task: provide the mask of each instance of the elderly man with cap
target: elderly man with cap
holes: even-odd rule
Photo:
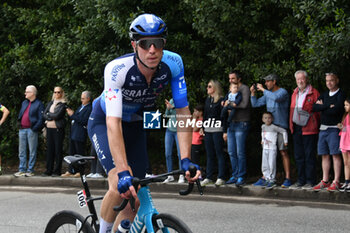
[[[268,76],[264,77],[266,90],[261,83],[256,84],[256,89],[254,85],[250,87],[251,95],[251,101],[252,107],[256,108],[262,106],[266,105],[267,111],[273,113],[273,124],[281,127],[287,130],[289,127],[288,122],[289,100],[289,94],[285,89],[278,86],[278,76],[275,74],[269,74]],[[287,150],[287,148],[284,143],[282,134],[278,134],[278,148],[281,154],[285,173],[285,179],[282,185],[283,188],[288,188],[291,186],[290,173],[290,159]],[[266,180],[262,177],[253,185],[258,186],[266,186]],[[256,91],[261,91],[264,95],[258,99],[255,95]]]

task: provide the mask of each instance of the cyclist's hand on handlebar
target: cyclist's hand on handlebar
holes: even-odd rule
[[[199,177],[201,173],[200,171],[200,167],[196,164],[194,164],[189,158],[185,158],[181,160],[181,164],[182,170],[184,170],[186,172],[185,175],[186,179],[191,183],[195,182]],[[197,168],[197,169],[196,173],[194,177],[191,177],[189,170],[190,165],[191,166],[193,166]]]
[[[133,177],[131,176],[130,172],[126,170],[118,173],[119,180],[118,183],[118,190],[122,198],[126,199],[130,199],[130,192],[132,196],[137,197],[137,195],[135,189],[132,184]]]

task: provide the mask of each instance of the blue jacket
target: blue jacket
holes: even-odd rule
[[[93,104],[89,103],[80,111],[78,110],[81,109],[82,105],[78,108],[70,118],[72,120],[71,131],[71,139],[75,141],[85,142],[85,141],[87,137],[87,125],[90,114],[92,110],[92,105]]]
[[[35,132],[40,132],[43,126],[43,119],[42,115],[44,110],[44,106],[42,102],[40,100],[36,99],[31,103],[31,105],[29,111],[29,118],[31,125],[31,129]],[[25,99],[22,103],[18,118],[18,123],[20,129],[21,127],[21,120],[24,113],[29,104],[29,100]]]
[[[283,88],[279,88],[279,89],[273,92],[265,89],[263,95],[263,96],[258,99],[254,96],[251,96],[251,103],[253,108],[260,107],[266,105],[267,111],[271,112],[273,115],[274,120],[273,121],[274,124],[281,127],[285,129],[289,128],[288,118],[289,114],[289,95],[287,91]]]

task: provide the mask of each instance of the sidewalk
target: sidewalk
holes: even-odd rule
[[[312,190],[290,189],[285,189],[278,187],[271,190],[267,190],[252,186],[250,183],[238,189],[235,185],[225,185],[218,187],[211,185],[204,187],[204,195],[211,196],[251,198],[261,198],[270,199],[276,201],[298,201],[319,202],[334,203],[350,205],[350,193],[330,192],[323,190],[319,192],[313,192]],[[14,190],[18,187],[24,186],[29,188],[32,187],[41,188],[45,191],[45,188],[69,188],[74,188],[78,189],[83,187],[80,178],[43,177],[39,176],[29,177],[21,177],[17,178],[12,175],[0,175],[0,189],[10,188]],[[170,184],[155,183],[150,185],[152,193],[171,193],[176,194],[181,189],[186,189],[187,184],[170,183]],[[102,178],[100,179],[88,179],[89,188],[93,190],[98,190],[102,193],[107,190],[108,186],[107,178]],[[199,193],[195,185],[194,189],[194,193]]]

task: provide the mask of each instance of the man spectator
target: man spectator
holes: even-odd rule
[[[34,176],[34,168],[36,160],[37,152],[38,140],[38,136],[43,126],[43,116],[44,106],[42,102],[37,99],[37,90],[34,85],[30,85],[26,87],[25,94],[25,99],[22,103],[18,118],[19,134],[19,158],[20,162],[19,167],[19,171],[14,174],[15,177],[27,176],[26,177]],[[28,168],[27,166],[27,144],[29,148],[29,155]]]
[[[319,122],[320,114],[312,111],[312,107],[320,95],[318,91],[310,85],[307,72],[302,70],[295,71],[295,77],[297,86],[292,95],[290,109],[289,126],[293,136],[294,146],[294,155],[298,173],[298,179],[296,183],[289,188],[296,189],[302,188],[305,189],[311,189],[315,183],[315,174],[316,158],[315,160],[317,138],[319,130]]]
[[[275,74],[269,74],[268,76],[264,77],[266,90],[263,85],[259,83],[255,85],[257,90],[263,93],[263,96],[258,99],[255,95],[256,90],[254,85],[250,87],[251,97],[251,103],[253,108],[260,107],[266,105],[267,111],[272,113],[273,117],[273,124],[283,128],[286,130],[289,128],[288,123],[289,94],[285,89],[278,86],[278,76]],[[290,173],[290,160],[287,149],[288,149],[283,140],[283,135],[280,133],[278,133],[277,147],[281,154],[285,173],[285,179],[282,185],[283,188],[288,188],[291,186]],[[258,186],[265,185],[264,178],[258,180],[254,185]]]
[[[339,149],[340,138],[337,124],[341,123],[344,112],[344,102],[346,97],[343,91],[338,87],[339,81],[337,74],[333,73],[326,73],[326,85],[329,91],[322,93],[313,106],[313,111],[321,113],[321,123],[318,141],[318,153],[322,158],[322,165],[323,177],[319,184],[312,188],[315,192],[327,188],[327,191],[335,191],[339,189],[340,185],[339,183],[340,179],[342,164],[341,152]],[[330,155],[332,155],[334,176],[334,179],[332,183],[329,182],[329,176],[331,165],[331,159]]]
[[[10,112],[6,107],[1,104],[0,105],[0,111],[2,112],[2,116],[0,122],[0,128],[2,125],[3,124],[10,113]],[[1,153],[0,156],[0,175],[2,175],[1,160]]]
[[[239,71],[232,71],[229,75],[229,79],[230,83],[234,83],[238,84],[238,89],[242,94],[242,100],[239,105],[236,106],[236,111],[232,121],[230,122],[228,127],[227,132],[224,132],[223,137],[226,142],[227,139],[228,152],[230,157],[232,169],[232,175],[230,179],[225,184],[236,184],[236,186],[240,186],[245,184],[246,174],[246,148],[245,144],[250,125],[250,94],[249,87],[242,83],[242,77]],[[228,100],[226,100],[225,105],[228,105]]]
[[[66,108],[67,113],[70,117],[71,121],[71,128],[69,152],[70,155],[76,155],[74,154],[84,155],[86,154],[86,150],[87,128],[87,124],[90,114],[92,110],[91,98],[91,94],[88,90],[81,93],[81,105],[75,113],[70,107]],[[70,177],[72,176],[79,177],[80,173],[74,174],[75,172],[70,169],[66,173],[61,175],[63,177]]]

